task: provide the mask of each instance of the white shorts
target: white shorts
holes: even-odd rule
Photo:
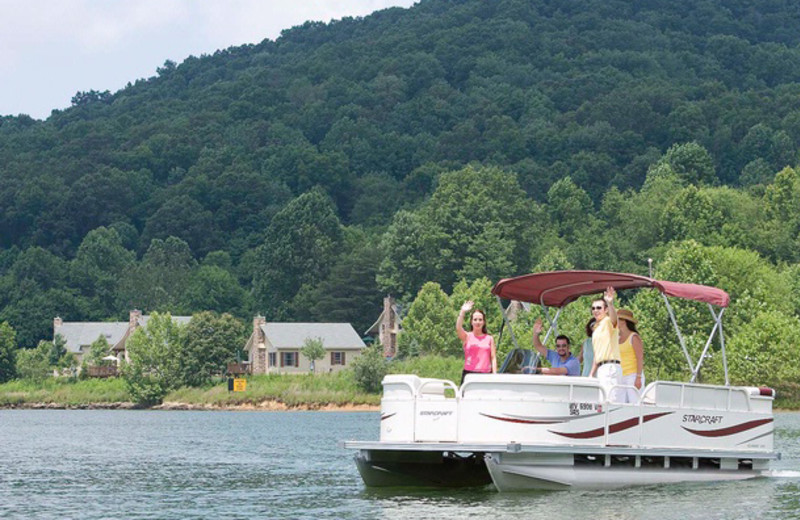
[[[608,402],[621,402],[621,388],[611,388],[622,383],[622,371],[620,363],[604,363],[597,368],[595,375],[601,385],[605,389]]]
[[[635,388],[624,388],[620,389],[620,402],[638,404],[640,397],[640,392],[645,388],[645,380],[644,375],[642,375],[641,382],[641,389],[637,391],[634,386],[637,374],[635,373],[622,376],[622,385],[633,387]]]

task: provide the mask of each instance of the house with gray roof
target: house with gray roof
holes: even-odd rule
[[[65,322],[59,317],[54,318],[53,327],[53,340],[59,334],[66,342],[66,350],[76,356],[78,364],[82,362],[85,355],[89,352],[91,344],[101,337],[105,337],[111,347],[110,353],[117,357],[117,364],[122,360],[129,361],[126,348],[127,340],[136,328],[145,326],[150,319],[150,315],[144,315],[138,310],[131,310],[128,322]],[[188,324],[192,316],[172,316],[173,321],[180,324]]]
[[[253,322],[253,332],[245,345],[252,374],[275,373],[308,373],[311,368],[310,361],[300,352],[307,339],[321,339],[327,355],[315,363],[315,372],[322,373],[337,371],[350,365],[354,359],[360,355],[366,346],[350,323],[308,323],[266,322],[265,317],[257,316]]]

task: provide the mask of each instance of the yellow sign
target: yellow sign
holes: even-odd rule
[[[236,392],[241,392],[246,391],[247,381],[246,379],[240,378],[236,378],[233,382],[233,391]]]

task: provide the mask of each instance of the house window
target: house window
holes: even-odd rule
[[[276,353],[272,352],[274,353],[269,353],[268,364],[269,367],[275,367],[277,364],[277,357]]]
[[[345,357],[345,352],[331,352],[331,366],[338,365],[345,365],[346,355]]]
[[[281,352],[281,367],[298,367],[299,356],[298,356],[297,352]]]

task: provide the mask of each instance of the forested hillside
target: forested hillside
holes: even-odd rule
[[[791,1],[623,0],[424,0],[410,9],[388,9],[362,19],[307,24],[284,32],[279,39],[164,64],[153,77],[116,92],[77,92],[72,106],[40,122],[25,116],[0,118],[0,321],[10,322],[22,347],[50,337],[54,315],[70,321],[125,318],[130,308],[186,314],[203,310],[228,311],[246,319],[259,312],[271,320],[351,321],[362,332],[380,313],[382,296],[389,292],[410,303],[425,282],[436,281],[449,293],[458,282],[503,277],[547,267],[601,268],[644,272],[648,256],[660,263],[684,246],[717,257],[720,250],[769,272],[770,284],[800,290],[800,169],[800,6]],[[734,260],[705,278],[693,267],[670,275],[708,284],[729,279]],[[797,320],[800,299],[789,290],[781,319]],[[764,309],[764,295],[746,293],[756,308]]]

